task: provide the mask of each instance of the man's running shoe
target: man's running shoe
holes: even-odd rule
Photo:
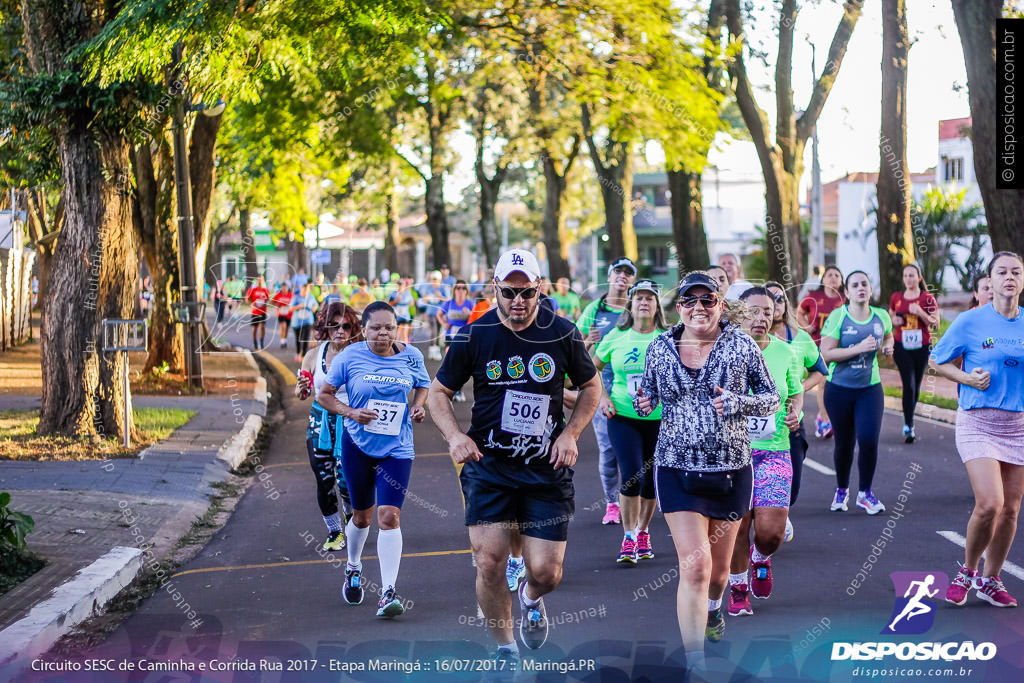
[[[1006,590],[999,576],[994,576],[981,579],[982,586],[977,590],[977,596],[983,600],[997,607],[1016,607],[1018,603]]]
[[[526,575],[525,560],[516,561],[509,557],[507,561],[506,570],[506,578],[510,592],[518,592],[521,582],[525,579]]]
[[[728,612],[729,616],[752,615],[753,613],[750,601],[748,586],[745,584],[730,585]]]
[[[753,561],[752,557],[755,547],[751,545],[750,552],[751,556],[750,567],[750,591],[753,596],[760,599],[765,599],[771,596],[773,581],[770,557],[760,562]]]
[[[830,507],[830,511],[847,511],[848,509],[847,503],[848,499],[848,489],[844,488],[836,488],[835,495]]]
[[[821,438],[827,439],[833,437],[833,428],[830,421],[826,420],[823,423],[823,437]]]
[[[542,597],[536,606],[528,607],[524,601],[525,597],[526,581],[519,592],[521,612],[521,618],[519,631],[522,642],[528,649],[537,649],[544,645],[548,637],[548,623]]]
[[[653,559],[654,555],[649,532],[646,531],[642,531],[637,534],[636,549],[638,559]]]
[[[396,598],[394,588],[389,586],[383,593],[379,601],[379,607],[376,616],[389,618],[402,615],[405,611],[404,605]]]
[[[881,512],[885,511],[885,507],[874,495],[870,490],[858,492],[856,505],[866,511],[870,515],[875,515]]]
[[[635,566],[638,562],[637,545],[635,541],[627,536],[623,539],[619,556],[618,555],[617,563],[627,566]]]
[[[328,551],[339,551],[345,548],[346,540],[344,535],[344,531],[340,531],[331,532],[322,547],[323,550]]]
[[[784,542],[787,543],[793,540],[795,534],[793,525],[790,519],[787,517],[786,525],[785,529]]]
[[[908,425],[904,425],[903,430],[903,434],[905,438],[905,443],[914,443],[916,436],[915,432],[913,427]]]
[[[708,612],[708,616],[706,628],[706,638],[712,642],[717,642],[721,640],[724,635],[725,625],[725,621],[720,608]]]
[[[620,508],[617,503],[607,503],[606,512],[602,520],[602,525],[617,525],[621,523]]]
[[[817,416],[815,420],[815,436],[820,439],[824,438],[824,421],[821,416]]]
[[[346,603],[350,605],[358,605],[362,603],[364,596],[364,592],[361,583],[361,574],[359,569],[353,569],[346,566],[345,581],[343,589],[343,597]]]
[[[286,346],[286,340],[284,339],[280,339],[279,344],[279,348],[285,348]]]
[[[977,571],[968,569],[965,565],[961,565],[960,569],[955,577],[948,587],[945,598],[947,602],[960,606],[965,605],[969,591],[977,585],[979,581]]]

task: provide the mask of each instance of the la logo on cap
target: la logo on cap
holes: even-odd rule
[[[524,260],[521,255],[517,254],[512,254],[512,265],[516,265],[520,266],[524,265]]]

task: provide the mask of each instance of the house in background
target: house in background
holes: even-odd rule
[[[716,164],[707,166],[702,178],[704,228],[707,235],[709,253],[712,264],[724,253],[747,254],[753,250],[758,228],[765,223],[765,193],[763,180],[752,143],[733,141],[724,152],[716,154]],[[678,270],[671,222],[670,195],[666,172],[635,174],[633,182],[633,222],[637,237],[640,274],[654,279],[664,286],[670,287],[678,284]],[[607,264],[621,255],[607,253],[607,234],[600,230],[582,239],[570,255],[570,266],[581,289],[604,286]]]
[[[826,254],[845,274],[854,270],[863,270],[868,274],[877,289],[879,282],[875,209],[877,205],[876,188],[878,172],[848,174],[823,186],[824,202],[823,211],[826,240]],[[966,190],[965,204],[981,204],[981,194],[974,175],[973,147],[969,137],[971,118],[941,120],[938,125],[938,165],[928,170],[910,175],[912,198],[919,202],[930,187],[948,184]],[[947,290],[959,289],[960,283],[954,269],[947,269],[942,285]],[[962,262],[967,253],[964,249],[954,248],[952,256]],[[982,253],[985,257],[991,254],[990,245],[985,237]]]

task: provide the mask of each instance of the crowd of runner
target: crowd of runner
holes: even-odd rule
[[[549,637],[544,597],[558,588],[574,504],[573,474],[581,433],[592,423],[598,444],[597,467],[606,499],[602,523],[622,526],[622,537],[609,552],[609,562],[632,568],[655,556],[649,525],[658,509],[664,516],[681,569],[675,609],[689,667],[703,667],[705,640],[719,641],[725,633],[725,616],[754,615],[750,597],[767,599],[773,590],[772,556],[795,534],[788,512],[797,500],[808,442],[803,429],[804,393],[817,390],[816,438],[832,440],[836,487],[831,499],[813,504],[848,513],[853,463],[857,463],[856,507],[873,516],[886,509],[873,488],[884,407],[878,355],[893,357],[903,383],[904,441],[915,442],[914,414],[927,364],[960,386],[955,440],[975,494],[964,559],[945,600],[963,606],[970,590],[995,607],[1016,607],[999,576],[1013,540],[1024,484],[1024,342],[1019,299],[1024,287],[1024,263],[1016,253],[998,252],[975,287],[973,308],[959,315],[934,346],[931,339],[940,322],[937,303],[913,263],[903,269],[903,290],[892,295],[887,308],[875,307],[870,277],[830,266],[797,303],[779,282],[749,283],[732,254],[704,271],[690,272],[670,292],[643,278],[629,259],[614,260],[607,270],[607,291],[585,306],[564,278],[550,292],[533,253],[515,249],[502,254],[489,280],[472,286],[441,271],[422,289],[398,277],[389,293],[359,287],[346,298],[317,297],[303,281],[286,306],[314,345],[299,349],[302,366],[296,396],[313,397],[306,448],[316,480],[316,498],[328,532],[323,549],[349,552],[343,598],[351,606],[363,602],[362,551],[372,519],[377,518],[381,580],[377,615],[394,618],[406,609],[395,593],[402,548],[400,517],[414,457],[413,424],[429,416],[446,441],[459,473],[477,575],[476,598],[497,645],[497,658],[516,659],[519,645],[538,649]],[[420,311],[433,324],[440,368],[431,380],[421,352],[410,343],[409,328]],[[471,386],[473,406],[469,425],[458,421],[452,404]],[[247,295],[267,301],[275,300],[260,279]]]

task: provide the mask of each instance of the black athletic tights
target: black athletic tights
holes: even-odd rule
[[[914,414],[920,395],[922,383],[924,378],[929,356],[929,347],[909,350],[905,349],[900,342],[896,342],[893,357],[899,371],[902,384],[902,406],[905,424],[914,427]]]
[[[870,490],[877,463],[878,447],[884,408],[884,397],[881,383],[864,388],[849,388],[826,382],[824,393],[824,402],[834,430],[834,458],[838,488],[849,488],[855,442],[859,447],[858,466],[860,491]]]
[[[335,487],[337,483],[346,508],[350,508],[348,493],[343,477],[339,483],[337,470],[340,466],[332,453],[317,452],[311,438],[306,438],[306,444],[310,465],[316,477],[317,489],[317,500],[322,516],[329,517],[339,511],[338,498]]]

